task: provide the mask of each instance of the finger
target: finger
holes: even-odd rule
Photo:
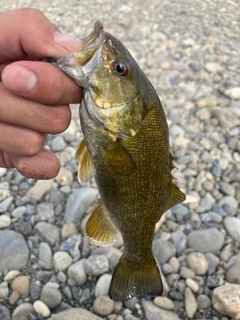
[[[41,132],[41,133],[54,134],[60,133],[67,129],[69,125],[71,118],[71,114],[70,109],[68,105],[53,106],[49,106],[38,103],[24,98],[16,95],[8,90],[0,83],[0,122],[14,125]]]
[[[15,168],[24,176],[28,178],[39,179],[50,179],[56,176],[58,173],[60,169],[60,163],[56,156],[48,150],[46,149],[42,149],[37,155],[30,157],[19,157],[11,156],[11,160]]]
[[[63,55],[70,51],[79,47],[79,43],[72,37],[62,34],[56,26],[52,23],[37,9],[25,8],[0,13],[0,29],[5,31],[0,33],[0,62],[12,61],[25,59],[27,57],[32,57],[36,59],[42,59],[48,57],[53,57]]]
[[[14,166],[12,162],[10,154],[7,153],[7,152],[0,150],[0,168],[14,168]]]
[[[2,74],[2,82],[8,89],[17,93],[27,98],[44,104],[53,105],[75,103],[79,103],[82,97],[82,89],[75,82],[54,66],[45,62],[31,61],[19,61],[6,66]]]
[[[0,145],[0,150],[3,150],[10,154],[17,156],[31,156],[35,155],[41,151],[44,145],[45,139],[46,139],[46,135],[24,128],[16,126],[0,123],[0,130],[1,134]]]

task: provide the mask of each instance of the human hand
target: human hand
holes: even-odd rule
[[[65,130],[70,123],[71,115],[68,104],[80,102],[82,95],[81,88],[54,66],[41,60],[50,57],[55,57],[63,55],[79,47],[79,43],[72,37],[63,35],[56,26],[51,23],[39,10],[26,8],[0,13],[0,167],[10,168],[15,167],[23,176],[38,179],[48,179],[56,176],[60,168],[60,164],[56,156],[44,147],[44,143],[48,134],[56,134]]]

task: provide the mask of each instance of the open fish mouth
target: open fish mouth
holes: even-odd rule
[[[100,21],[94,23],[94,28],[90,35],[85,38],[80,40],[80,47],[66,55],[60,57],[47,59],[49,60],[47,61],[56,66],[69,76],[74,79],[77,84],[85,88],[87,87],[87,83],[86,76],[94,67],[102,63],[102,58],[101,51],[102,45],[106,37],[103,26]]]

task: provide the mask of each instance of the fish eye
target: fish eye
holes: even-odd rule
[[[117,60],[115,61],[114,61],[113,65],[114,69],[119,75],[124,76],[128,75],[130,69],[128,65],[124,62]]]

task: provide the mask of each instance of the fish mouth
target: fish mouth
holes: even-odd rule
[[[85,38],[80,40],[80,47],[66,55],[60,57],[54,58],[49,58],[48,61],[62,70],[66,74],[73,79],[74,79],[77,84],[87,89],[88,85],[87,76],[95,66],[99,65],[102,61],[101,50],[102,45],[106,37],[103,27],[102,23],[100,21],[96,21],[94,25],[93,31]]]

